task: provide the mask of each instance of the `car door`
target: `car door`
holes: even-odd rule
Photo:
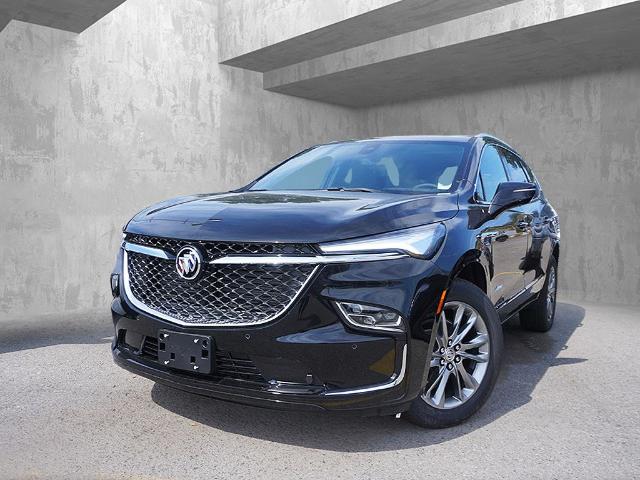
[[[525,288],[534,284],[536,280],[544,278],[544,270],[542,262],[544,255],[546,237],[545,232],[545,225],[549,220],[542,215],[543,205],[542,198],[536,181],[531,172],[522,159],[513,152],[506,149],[500,149],[510,181],[529,182],[535,184],[538,190],[532,200],[527,204],[517,207],[520,214],[519,225],[523,233],[527,234],[527,249],[522,267]]]
[[[523,223],[527,214],[517,207],[502,212],[482,225],[480,233],[480,240],[489,252],[490,282],[487,293],[494,305],[498,308],[519,294],[524,287],[523,267],[527,249],[528,233]],[[476,187],[476,201],[482,204],[490,205],[499,184],[509,180],[501,153],[495,145],[485,145],[481,155],[480,165]]]

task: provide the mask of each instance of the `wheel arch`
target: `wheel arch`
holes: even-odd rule
[[[486,294],[488,290],[489,281],[487,271],[481,260],[481,252],[474,249],[466,252],[459,258],[451,272],[449,280],[449,285],[454,279],[458,278],[466,280],[475,285],[479,288]]]

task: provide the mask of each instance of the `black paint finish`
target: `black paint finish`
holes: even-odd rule
[[[232,401],[283,408],[341,410],[358,411],[364,414],[388,414],[405,410],[424,387],[426,366],[430,358],[428,344],[440,295],[455,276],[462,276],[484,290],[504,320],[535,299],[543,286],[550,256],[559,254],[559,233],[557,216],[533,176],[515,189],[534,188],[532,195],[505,192],[500,198],[511,198],[516,203],[497,206],[481,200],[475,189],[483,149],[496,147],[502,154],[517,155],[510,147],[492,136],[454,137],[470,146],[454,193],[415,195],[367,192],[309,191],[263,192],[247,190],[176,198],[150,207],[137,214],[125,228],[127,233],[191,240],[301,243],[312,244],[375,234],[442,221],[447,230],[446,241],[433,259],[423,260],[411,257],[382,261],[323,265],[293,305],[280,317],[268,323],[249,327],[183,327],[148,315],[133,306],[121,288],[111,307],[116,334],[112,349],[115,361],[125,368],[155,380],[190,391]],[[215,366],[210,376],[173,371],[142,351],[146,337],[156,338],[161,329],[211,336],[216,348],[259,372],[256,381],[216,375]],[[342,300],[386,307],[401,314],[406,320],[406,333],[364,331],[344,322],[333,301]],[[401,375],[405,349],[406,363],[403,380],[389,388],[335,396],[330,393],[345,389],[358,390],[388,382]],[[113,272],[122,275],[122,248]]]

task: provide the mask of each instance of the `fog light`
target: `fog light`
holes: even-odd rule
[[[391,310],[380,307],[346,302],[337,302],[337,306],[347,322],[358,327],[374,330],[393,331],[404,331],[404,326],[402,318],[399,314]]]
[[[113,297],[115,297],[119,296],[119,275],[117,274],[111,274],[110,283],[112,293]]]

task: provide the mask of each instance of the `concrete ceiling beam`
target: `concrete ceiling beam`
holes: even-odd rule
[[[263,83],[266,90],[352,107],[363,107],[421,97],[446,95],[459,92],[507,85],[511,83],[566,75],[640,61],[640,2],[628,0],[591,0],[587,2],[558,2],[554,0],[527,0],[498,8],[281,68],[264,73]]]
[[[273,0],[227,0],[222,3],[221,42],[220,51],[222,64],[263,72],[354,47],[507,4],[518,0],[330,0],[322,2],[322,6],[318,9],[318,0],[299,0],[287,2],[280,8],[274,8]]]
[[[8,22],[7,18],[36,24],[73,32],[80,33],[110,12],[126,0],[0,0],[0,31]]]

